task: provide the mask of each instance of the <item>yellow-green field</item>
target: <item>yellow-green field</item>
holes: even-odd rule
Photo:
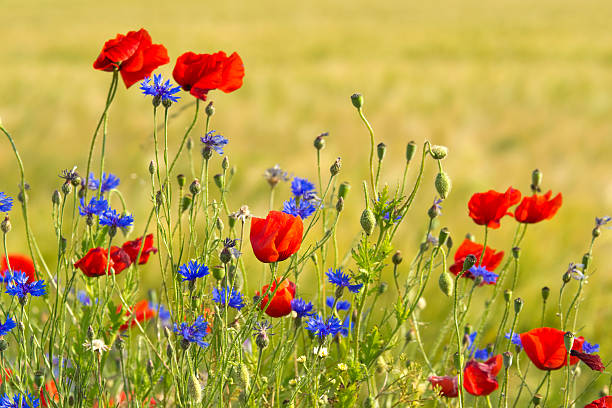
[[[344,220],[346,231],[340,231],[340,247],[345,252],[356,230],[363,203],[359,189],[360,181],[367,177],[368,136],[348,96],[357,90],[365,95],[365,111],[376,132],[376,139],[389,145],[383,176],[393,187],[402,174],[406,142],[427,140],[450,147],[445,166],[453,181],[453,191],[445,203],[440,224],[449,227],[457,243],[469,231],[482,240],[482,232],[467,216],[467,201],[473,192],[514,186],[527,193],[533,168],[544,172],[544,188],[564,193],[564,205],[554,219],[528,228],[523,248],[522,277],[516,294],[524,298],[528,309],[539,310],[539,289],[549,284],[554,302],[568,262],[579,262],[588,244],[594,217],[612,213],[612,38],[610,34],[612,4],[599,0],[405,1],[290,1],[268,0],[238,2],[184,1],[179,2],[2,0],[0,32],[0,118],[14,136],[25,163],[32,204],[35,232],[50,260],[54,258],[54,240],[50,220],[51,192],[60,186],[59,171],[76,166],[84,173],[91,135],[101,112],[111,75],[91,68],[105,40],[141,26],[167,47],[172,62],[159,71],[169,76],[176,57],[184,52],[239,51],[247,69],[243,88],[233,94],[211,93],[216,109],[212,127],[231,139],[226,151],[238,169],[229,203],[234,208],[246,203],[257,216],[267,211],[267,185],[261,173],[276,163],[295,175],[315,179],[314,137],[325,130],[331,132],[323,154],[325,170],[338,155],[345,163],[340,177],[353,185]],[[147,166],[153,156],[151,106],[135,86],[126,91],[121,83],[111,110],[106,168],[122,179],[121,189],[141,229],[150,206]],[[584,335],[602,344],[604,360],[611,358],[612,342],[604,322],[612,320],[609,296],[611,287],[612,231],[604,231],[595,248],[595,275],[590,279],[581,313]],[[410,258],[425,227],[424,214],[434,197],[432,165],[430,161],[425,185],[396,246]],[[15,195],[19,176],[8,143],[0,141],[0,190]],[[514,227],[512,219],[505,219],[490,238],[493,247],[507,250]],[[190,106],[171,123],[171,153],[175,151],[192,111]],[[24,251],[19,212],[15,210],[9,250]],[[427,293],[432,317],[446,314],[438,308],[436,285]],[[192,100],[185,93],[174,111]],[[288,190],[285,185],[277,194],[277,204]],[[149,275],[144,283],[154,285],[158,277]],[[247,263],[255,265],[255,258],[246,250]],[[152,266],[143,273],[155,274]]]

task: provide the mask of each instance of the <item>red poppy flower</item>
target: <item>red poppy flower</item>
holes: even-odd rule
[[[122,248],[128,255],[132,264],[136,260],[139,251],[142,244],[142,237],[135,240],[125,242],[122,246]],[[150,234],[145,237],[145,242],[141,254],[140,258],[138,263],[142,265],[148,261],[150,255],[157,253],[157,248],[153,247],[153,234]]]
[[[450,267],[451,272],[456,275],[462,270],[464,261],[468,255],[473,254],[478,260],[482,257],[483,245],[473,242],[466,238],[458,248],[454,256],[454,263]],[[487,246],[481,264],[477,262],[476,266],[484,266],[488,271],[493,272],[498,267],[502,260],[504,255],[504,251],[499,251]],[[462,276],[469,278],[474,279],[474,276],[468,271]]]
[[[74,264],[75,267],[80,269],[87,277],[98,277],[106,274],[108,258],[107,250],[101,247],[99,247],[90,249],[86,255]],[[115,274],[118,274],[131,264],[128,254],[120,248],[113,246],[111,249],[111,258],[109,264],[109,276],[113,270]]]
[[[485,396],[490,394],[498,388],[499,384],[495,377],[501,369],[503,364],[503,359],[501,354],[489,358],[486,362],[479,362],[473,359],[468,362],[464,370],[464,387],[468,393],[477,396]]]
[[[173,72],[173,76],[175,80],[184,90],[189,92],[198,99],[206,100],[208,92],[215,89],[228,93],[238,89],[242,86],[244,74],[244,65],[239,55],[235,52],[228,57],[223,50],[213,54],[198,54],[191,52],[187,52],[178,57]]]
[[[104,45],[100,54],[92,66],[98,70],[107,71],[111,72],[118,69],[127,88],[139,81],[150,76],[153,71],[158,67],[168,63],[169,59],[166,48],[160,44],[153,44],[149,34],[144,28],[137,31],[130,31],[125,35],[117,34],[116,38],[108,40]]]
[[[506,215],[512,215],[512,213],[508,212],[509,208],[519,202],[521,198],[521,193],[517,190],[510,187],[505,193],[501,193],[491,190],[484,193],[477,193],[472,196],[468,203],[469,215],[477,225],[485,225],[492,229],[496,229],[500,227],[500,219]]]
[[[303,225],[301,218],[283,212],[275,211],[270,211],[266,219],[253,217],[251,222],[250,237],[251,244],[255,255],[261,262],[268,263],[280,261],[284,260],[299,250],[302,241]]]
[[[291,302],[294,298],[295,294],[295,284],[288,280],[284,280],[279,285],[277,290],[265,311],[265,313],[272,317],[281,317],[290,314],[292,309]],[[261,300],[260,307],[263,311],[269,300],[268,294]],[[275,291],[278,279],[272,283],[270,290],[270,294]],[[268,289],[269,284],[262,287],[261,293],[264,294]],[[260,296],[260,292],[256,292],[256,296]]]
[[[545,195],[541,195],[534,194],[532,197],[524,197],[521,202],[515,210],[515,218],[518,222],[531,224],[550,219],[554,216],[562,204],[562,194],[560,193],[551,199],[552,192],[548,191]]]
[[[521,343],[527,355],[536,367],[542,370],[556,370],[566,366],[567,360],[567,351],[564,344],[564,331],[548,327],[535,328],[528,332],[520,334]],[[585,339],[581,336],[574,339],[572,350],[581,351]],[[579,361],[579,357],[573,356],[569,359],[572,366]]]
[[[111,248],[111,259],[113,262],[113,269],[115,272],[115,274],[118,274],[125,269],[131,265],[131,261],[130,257],[126,251],[119,247],[113,246]]]
[[[605,396],[593,401],[585,406],[584,408],[612,408],[612,396]]]
[[[52,404],[48,404],[46,397],[45,399],[45,394],[49,396],[49,399],[54,401],[55,403],[59,403],[60,399],[58,391],[56,385],[54,381],[48,381],[43,389],[43,387],[40,388],[40,400],[42,407],[48,407]]]
[[[124,331],[131,327],[135,326],[137,322],[141,322],[149,320],[154,317],[156,313],[155,309],[151,308],[147,300],[143,300],[135,304],[134,307],[126,312],[126,316],[128,316],[128,321],[119,327],[120,331]],[[118,314],[122,308],[120,304],[117,308]]]
[[[458,381],[457,376],[435,376],[431,375],[428,379],[432,386],[432,390],[438,388],[440,397],[441,396],[449,397],[453,398],[458,396]]]
[[[14,271],[20,271],[26,274],[28,278],[28,282],[33,282],[37,280],[37,276],[32,259],[26,255],[18,254],[9,254],[8,256],[11,269]],[[8,270],[8,266],[6,262],[6,256],[2,255],[0,262],[0,274],[3,278]]]

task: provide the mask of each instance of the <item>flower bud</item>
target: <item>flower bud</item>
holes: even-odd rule
[[[112,224],[109,228],[108,233],[109,237],[113,238],[116,235],[117,231],[117,226],[113,225]]]
[[[513,356],[511,352],[507,351],[507,352],[502,353],[503,363],[505,368],[508,369],[512,366],[513,358]]]
[[[205,114],[209,117],[210,117],[215,114],[215,109],[211,100],[207,105],[205,109]]]
[[[117,350],[121,351],[124,349],[125,341],[122,337],[118,336],[114,343],[116,347]]]
[[[171,360],[173,353],[173,349],[170,343],[168,343],[166,349],[166,354],[169,360],[170,358]]]
[[[223,170],[227,170],[229,167],[229,158],[226,156],[225,156],[222,161],[222,168]]]
[[[34,381],[35,385],[39,388],[44,384],[44,374],[41,370],[37,370],[34,374]]]
[[[211,147],[207,145],[203,147],[201,152],[202,156],[205,160],[209,160],[212,156],[213,152]]]
[[[509,289],[506,289],[504,292],[504,299],[506,303],[509,303],[512,297],[513,291]]]
[[[467,239],[473,242],[475,242],[475,236],[471,233],[467,233],[465,237]]]
[[[149,377],[151,379],[154,373],[154,365],[152,360],[150,358],[147,362],[146,366],[146,370]]]
[[[432,145],[430,149],[430,153],[433,158],[437,160],[439,160],[443,159],[447,156],[448,152],[448,148],[444,146],[436,145]]]
[[[346,198],[351,187],[349,182],[344,182],[340,184],[338,190],[338,197],[342,197],[340,198],[346,199]]]
[[[189,189],[192,195],[194,195],[194,196],[200,193],[201,191],[201,187],[200,183],[198,179],[195,179],[190,185]]]
[[[581,262],[584,266],[583,265],[583,270],[586,271],[592,259],[592,255],[589,253],[585,253],[582,258],[582,262]]]
[[[514,308],[515,314],[517,314],[521,311],[524,304],[524,301],[519,297],[514,300]]]
[[[568,271],[564,273],[562,277],[563,282],[567,284],[568,283],[571,281],[571,273]]]
[[[10,220],[8,216],[6,216],[0,225],[0,227],[1,231],[5,234],[9,232],[10,232],[11,228],[12,228]]]
[[[394,265],[399,265],[402,261],[403,259],[400,251],[398,249],[392,257],[392,261]]]
[[[150,175],[154,175],[156,170],[154,161],[151,160],[149,164],[148,169]]]
[[[461,354],[457,352],[455,352],[453,356],[453,360],[455,368],[458,370],[462,370],[464,358],[463,354]]]
[[[87,338],[91,341],[93,339],[94,335],[94,330],[92,326],[90,324],[87,329]]]
[[[181,174],[177,175],[177,181],[180,188],[183,188],[185,185],[186,179],[184,174]]]
[[[540,170],[536,169],[532,172],[532,181],[531,188],[533,193],[541,192],[541,190],[540,186],[542,181],[543,175]]]
[[[443,170],[437,174],[435,181],[435,187],[438,193],[442,199],[446,199],[452,187],[452,182],[448,175]]]
[[[362,213],[360,220],[361,225],[364,231],[367,235],[371,235],[373,231],[376,224],[376,220],[374,215],[372,211],[368,208],[366,208]]]
[[[430,219],[433,219],[441,215],[441,210],[440,206],[436,205],[432,205],[428,210],[428,212],[427,212]]]
[[[569,331],[564,333],[564,344],[567,351],[571,350],[573,346],[575,337],[573,333]]]
[[[599,237],[601,234],[601,229],[599,227],[595,227],[592,231],[592,237],[595,238]]]
[[[512,254],[514,258],[518,260],[520,256],[521,250],[519,247],[513,247],[512,250]]]
[[[54,191],[52,194],[52,203],[55,205],[59,205],[61,201],[61,199],[60,194],[58,190],[54,190]]]
[[[180,202],[180,211],[183,212],[184,212],[190,208],[192,203],[192,198],[188,195],[184,195],[186,196],[183,196]]]
[[[71,184],[69,183],[64,183],[61,188],[62,192],[65,196],[69,195],[73,190],[73,188]]]
[[[438,246],[440,246],[440,247],[444,245],[449,237],[450,233],[450,232],[447,227],[445,227],[440,230],[438,240]]]
[[[336,176],[340,171],[342,164],[341,159],[339,156],[335,161],[330,168],[330,172],[332,177]]]
[[[223,174],[215,174],[213,177],[215,185],[221,190],[223,189],[224,179]]]
[[[212,268],[213,276],[214,278],[219,281],[225,277],[225,272],[224,268],[220,267],[214,267]]]
[[[228,222],[230,229],[233,228],[234,228],[237,218],[230,215],[229,217],[228,215]]]
[[[231,253],[229,248],[225,247],[224,247],[220,253],[219,258],[221,262],[225,264],[229,263],[232,259],[232,253]]]
[[[377,145],[377,152],[378,160],[381,161],[383,160],[386,153],[387,146],[383,143],[382,142]]]
[[[325,146],[326,143],[324,139],[328,134],[329,133],[325,132],[316,137],[314,141],[314,147],[318,150],[322,150]]]
[[[544,302],[547,300],[550,294],[550,288],[546,286],[541,289],[541,295]]]
[[[202,396],[202,387],[200,383],[196,377],[194,373],[190,373],[188,381],[188,392],[191,400],[198,404],[202,401],[203,394]]]
[[[540,394],[535,394],[532,399],[532,401],[534,405],[536,408],[539,407],[542,400],[542,395]]]
[[[453,245],[453,241],[451,236],[449,234],[449,237],[447,238],[446,245],[449,252],[452,249]]]
[[[416,333],[415,333],[414,329],[409,329],[405,334],[405,341],[408,343],[412,341],[415,337]]]
[[[406,150],[406,161],[409,162],[411,161],[414,156],[416,152],[417,146],[415,142],[414,141],[410,141],[407,145]]]
[[[339,213],[343,210],[344,206],[344,199],[341,197],[339,197],[336,204],[336,211]]]
[[[383,294],[387,291],[388,287],[388,286],[387,282],[381,282],[378,288],[378,292],[379,294]]]
[[[440,275],[438,283],[441,290],[445,295],[449,297],[452,296],[454,288],[454,284],[453,280],[450,275],[446,272],[442,272]]]
[[[215,223],[217,230],[221,233],[223,231],[224,225],[222,220],[218,216],[215,222]]]
[[[81,177],[78,174],[73,177],[72,177],[70,181],[73,187],[77,187],[80,186],[82,181]]]
[[[354,107],[358,109],[361,109],[363,105],[364,101],[363,95],[359,93],[355,93],[351,95],[351,101]]]
[[[477,258],[472,254],[468,254],[470,255],[467,255],[464,261],[462,269],[463,272],[467,271],[473,267],[476,263],[477,262]]]
[[[269,344],[269,338],[266,332],[262,331],[257,334],[255,341],[256,345],[261,349],[265,349]]]

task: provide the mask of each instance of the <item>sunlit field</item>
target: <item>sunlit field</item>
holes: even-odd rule
[[[469,219],[467,204],[472,194],[492,189],[504,191],[511,186],[529,195],[532,171],[537,168],[543,173],[542,190],[563,194],[563,204],[554,218],[527,227],[521,247],[520,278],[512,296],[525,300],[517,332],[540,326],[541,288],[548,285],[551,291],[545,323],[555,325],[562,277],[571,262],[580,263],[589,246],[595,218],[612,214],[612,65],[612,4],[599,1],[401,1],[306,1],[206,2],[36,1],[3,0],[0,30],[0,119],[11,133],[24,161],[32,228],[47,262],[54,270],[57,260],[57,242],[52,221],[52,192],[61,188],[60,171],[75,167],[84,176],[89,146],[112,76],[91,67],[105,41],[119,33],[146,28],[154,40],[167,46],[170,62],[156,71],[171,79],[175,59],[184,52],[239,52],[245,67],[244,86],[229,95],[215,90],[208,97],[216,109],[210,125],[230,141],[224,150],[235,170],[226,204],[232,212],[247,204],[255,217],[267,216],[271,191],[263,172],[277,164],[291,175],[318,183],[316,136],[329,131],[320,155],[324,176],[338,156],[343,162],[337,181],[351,183],[337,234],[338,262],[353,270],[349,254],[358,241],[364,203],[362,181],[369,181],[370,136],[351,102],[351,93],[363,93],[364,111],[374,130],[375,142],[387,145],[380,178],[393,192],[402,181],[407,143],[415,140],[419,150],[407,173],[409,187],[413,187],[424,141],[449,147],[443,167],[452,180],[452,191],[442,205],[442,215],[434,220],[434,228],[448,227],[453,243],[448,262],[468,232],[482,244],[485,230]],[[136,222],[132,240],[143,230],[153,202],[148,167],[154,157],[152,104],[135,85],[126,90],[121,80],[109,116],[104,169],[121,178],[120,190]],[[589,279],[583,290],[576,324],[580,334],[600,344],[604,364],[612,358],[612,343],[606,323],[612,320],[609,296],[611,288],[612,232],[603,227],[594,247]],[[426,164],[421,187],[392,244],[403,254],[406,273],[429,226],[427,212],[438,193],[433,185],[438,168],[431,159]],[[427,305],[419,314],[420,335],[426,347],[432,347],[453,306],[438,288],[436,272],[423,295]],[[169,147],[172,158],[193,116],[195,99],[183,91],[170,111]],[[248,299],[269,282],[268,270],[255,257],[245,234],[242,255],[249,286],[241,289]],[[17,198],[20,179],[10,144],[0,138],[0,190]],[[15,198],[8,252],[28,253],[23,221]],[[500,229],[489,231],[487,244],[509,254],[516,223],[506,216]],[[159,261],[140,266],[140,297],[162,286]],[[315,263],[305,263],[298,290],[303,298],[319,296]],[[372,314],[380,317],[394,306],[392,266],[384,270],[381,280],[389,285]],[[475,292],[466,321],[476,325],[493,287],[487,286]],[[611,379],[607,370],[575,407],[589,403]],[[280,183],[273,196],[277,211],[291,194],[290,183]],[[560,375],[550,389],[549,407],[563,406]],[[211,200],[220,198],[211,176],[222,172],[220,155],[210,160]],[[185,174],[188,186],[195,177],[185,154],[174,172]],[[420,360],[420,352],[414,341],[398,348],[411,360]],[[203,105],[192,137],[197,142],[204,134]],[[583,368],[578,387],[587,385],[596,375]],[[194,147],[193,156],[199,178],[200,147]],[[496,325],[478,335],[495,340]],[[541,379],[532,370],[529,384],[534,389]],[[410,319],[401,330],[402,337],[411,327]],[[492,308],[492,314],[503,314],[503,306]],[[511,387],[521,382],[511,375]],[[99,172],[97,155],[92,170]]]

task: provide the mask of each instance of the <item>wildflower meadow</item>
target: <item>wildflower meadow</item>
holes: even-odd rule
[[[102,44],[90,44],[97,57],[88,67],[110,84],[98,118],[84,137],[81,162],[58,169],[45,169],[58,175],[55,186],[33,185],[9,117],[0,122],[3,149],[9,149],[14,170],[1,178],[0,203],[2,242],[0,312],[0,407],[495,407],[612,407],[610,367],[612,356],[607,339],[591,337],[593,326],[606,324],[581,312],[603,278],[594,266],[600,241],[610,240],[611,216],[593,213],[588,229],[571,232],[584,238],[583,251],[570,255],[574,262],[557,261],[557,272],[540,273],[522,265],[523,256],[540,252],[536,243],[526,239],[532,231],[556,222],[568,198],[536,168],[512,168],[521,184],[472,191],[468,202],[453,200],[453,188],[463,182],[447,170],[447,162],[464,160],[434,140],[406,136],[399,173],[385,172],[389,147],[378,138],[375,122],[367,120],[368,95],[347,94],[344,102],[362,128],[351,149],[330,152],[331,133],[313,134],[310,150],[297,152],[290,160],[309,163],[304,174],[276,165],[257,169],[247,160],[235,164],[227,148],[236,142],[258,155],[268,154],[251,135],[227,134],[215,115],[214,95],[244,99],[239,92],[252,71],[239,50],[170,50],[144,28],[112,35]],[[149,133],[153,154],[137,159],[148,200],[141,204],[122,192],[122,177],[106,164],[114,112],[125,110],[116,96],[123,93],[139,94],[143,109],[150,111],[150,121],[135,125]],[[258,172],[266,206],[235,201],[232,188],[244,172]],[[48,188],[48,226],[33,225],[30,194]],[[357,184],[343,181],[345,155],[357,152],[368,159],[358,163],[366,177]],[[470,231],[455,230],[446,211],[459,206],[474,228]],[[419,231],[416,246],[401,237],[400,230]],[[539,286],[535,296],[519,283],[534,279]],[[349,202],[361,209],[358,218],[345,212]],[[54,243],[52,256],[41,250],[42,240]],[[8,251],[10,240],[25,243],[19,251]],[[493,248],[496,237],[504,237],[510,245]],[[135,205],[146,208],[146,216],[136,216]],[[171,75],[161,75],[160,67],[171,67]],[[144,275],[159,277],[153,286]],[[353,236],[352,240],[338,240],[338,234]]]

